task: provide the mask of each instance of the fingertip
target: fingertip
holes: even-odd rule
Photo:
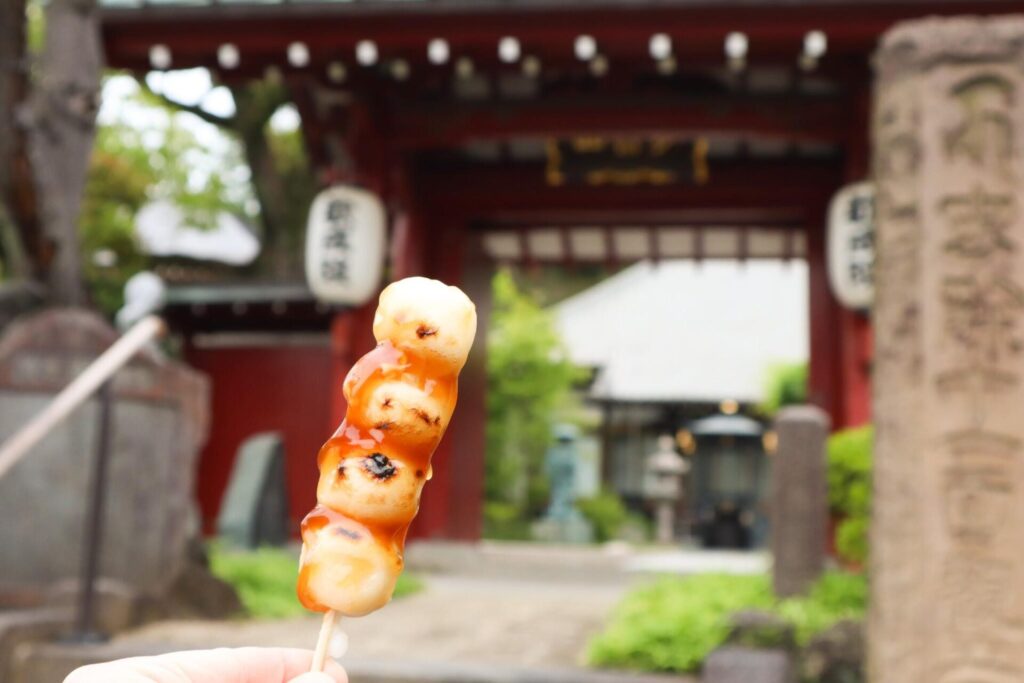
[[[337,682],[335,683],[348,683],[348,678],[347,673],[343,667],[335,661],[329,660],[326,664],[326,669],[332,679],[329,679]]]
[[[325,673],[315,673],[311,672],[303,674],[296,678],[292,679],[289,683],[336,683],[340,681],[345,681],[345,679],[338,679]]]
[[[297,676],[293,678],[288,678],[289,683],[296,681],[303,683],[348,683],[348,677],[342,666],[332,659],[326,659],[324,672],[310,672],[309,670],[312,660],[313,652],[309,650],[293,649],[278,650],[286,663],[286,669],[290,675]]]

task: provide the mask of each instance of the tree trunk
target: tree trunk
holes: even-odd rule
[[[13,163],[15,127],[14,115],[15,107],[24,98],[25,84],[24,53],[25,49],[25,5],[23,0],[9,0],[0,4],[0,188],[3,192],[3,199],[7,199]]]
[[[280,258],[281,225],[279,220],[280,208],[286,199],[282,180],[275,166],[271,151],[262,130],[255,134],[247,135],[248,131],[241,131],[245,158],[251,169],[253,190],[260,207],[260,218],[262,227],[261,244],[261,259],[268,270],[267,275],[278,278],[286,276],[282,271],[285,259]]]
[[[27,250],[33,263],[39,263],[43,256],[42,242],[39,238],[35,198],[28,167],[25,135],[17,123],[17,111],[26,99],[28,91],[28,76],[26,46],[26,8],[24,0],[10,0],[0,3],[0,250],[7,277],[28,278],[39,274],[24,257]]]
[[[265,274],[278,279],[289,277],[289,260],[284,238],[286,206],[288,198],[283,177],[276,165],[267,137],[267,126],[270,118],[279,107],[288,102],[287,91],[281,86],[265,82],[256,82],[232,89],[237,112],[229,127],[241,141],[246,161],[250,167],[252,187],[260,208],[260,220],[262,228],[260,262],[266,270]]]
[[[101,80],[102,54],[95,0],[52,0],[46,10],[46,43],[40,66],[40,74],[29,102],[18,117],[27,130],[30,170],[35,186],[43,233],[53,255],[45,265],[49,302],[63,305],[80,305],[86,302],[78,234],[80,208],[93,141]]]

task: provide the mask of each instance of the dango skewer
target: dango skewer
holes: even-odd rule
[[[404,542],[409,525],[418,511],[422,488],[431,475],[431,457],[446,429],[457,401],[457,376],[465,363],[476,332],[475,306],[460,289],[417,276],[390,284],[381,294],[372,329],[379,345],[355,363],[342,385],[347,404],[346,418],[318,454],[320,477],[317,489],[318,504],[301,523],[303,544],[297,593],[306,608],[325,613],[314,655],[312,671],[322,671],[334,625],[340,616],[363,616],[388,603],[403,565]]]

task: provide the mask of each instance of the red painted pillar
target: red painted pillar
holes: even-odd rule
[[[871,326],[869,318],[862,313],[845,308],[834,297],[828,279],[826,255],[826,231],[822,217],[822,226],[810,225],[807,234],[810,307],[810,353],[808,395],[809,401],[829,413],[833,430],[861,425],[870,421],[870,405]]]
[[[449,431],[451,474],[448,528],[449,537],[464,540],[479,540],[482,533],[487,411],[486,333],[488,327],[491,307],[491,282],[493,275],[493,263],[484,255],[476,236],[469,234],[464,239],[468,246],[463,253],[463,270],[460,285],[476,305],[478,320],[477,334],[467,363],[460,377],[460,395],[458,408]]]
[[[363,355],[374,348],[375,342],[372,332],[372,323],[377,301],[375,296],[371,301],[360,307],[337,313],[332,320],[330,332],[331,367],[330,423],[327,436],[331,435],[344,418],[347,406],[343,393],[343,382],[346,375],[357,360]]]
[[[871,420],[871,389],[870,376],[872,345],[872,336],[870,319],[863,313],[843,309],[841,313],[841,387],[844,397],[840,422],[836,424],[837,428],[861,426]]]
[[[841,313],[841,387],[844,398],[840,422],[832,423],[838,427],[854,427],[868,423],[871,419],[871,367],[873,350],[871,321],[868,313],[843,309]],[[850,134],[846,144],[846,157],[845,180],[850,183],[862,181],[868,177],[869,159],[868,129],[871,109],[871,90],[863,85],[853,96],[852,123],[849,127]],[[866,78],[863,83],[870,83],[872,79]]]
[[[434,477],[424,490],[420,510],[409,536],[424,538],[442,538],[474,541],[480,538],[482,527],[486,409],[486,376],[485,333],[490,305],[490,279],[493,267],[483,256],[464,219],[448,216],[443,221],[421,215],[411,215],[409,224],[410,234],[407,244],[422,244],[422,260],[411,258],[395,262],[418,263],[423,274],[463,288],[476,305],[478,317],[477,336],[466,366],[460,376],[458,406],[446,433],[433,458]],[[416,237],[416,229],[423,238]]]
[[[807,248],[810,330],[810,350],[808,388],[808,401],[828,412],[834,429],[839,428],[844,424],[843,374],[841,370],[843,322],[844,313],[832,293],[827,274],[825,212],[823,208],[811,213],[818,218],[807,226]]]

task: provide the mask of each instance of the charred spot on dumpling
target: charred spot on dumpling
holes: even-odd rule
[[[338,466],[336,470],[337,476],[340,479],[345,477],[345,465],[342,461]]]
[[[387,456],[379,452],[375,452],[368,456],[363,461],[363,466],[366,471],[379,480],[386,480],[395,475],[396,468]]]
[[[425,325],[420,325],[416,331],[418,338],[423,339],[423,338],[436,335],[438,331],[436,328]]]
[[[381,404],[383,408],[388,408],[392,407],[393,401],[394,400],[390,397],[386,397]]]
[[[421,469],[417,469],[415,472],[415,476],[418,478],[423,478],[425,472]]]
[[[428,425],[438,425],[440,422],[440,417],[432,417],[425,410],[418,408],[411,408],[411,410],[416,416],[419,419]]]
[[[380,421],[374,425],[375,429],[383,431],[387,431],[395,424],[391,421]]]

